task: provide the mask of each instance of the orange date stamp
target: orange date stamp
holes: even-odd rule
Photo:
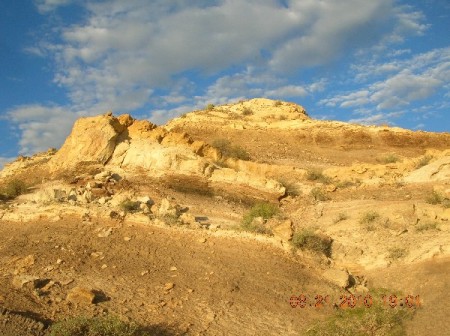
[[[358,295],[347,293],[339,296],[339,299],[334,299],[329,295],[306,295],[308,294],[292,295],[289,299],[289,303],[292,308],[310,308],[308,307],[316,308],[331,307],[340,309],[355,308],[359,307],[366,308],[371,308],[374,304],[381,305],[392,308],[417,308],[421,307],[420,295],[404,295],[402,296],[393,294],[377,295],[366,294]]]

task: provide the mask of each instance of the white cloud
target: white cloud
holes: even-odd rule
[[[44,13],[50,12],[58,7],[63,6],[70,4],[74,0],[35,0],[37,8],[38,8],[39,12]]]
[[[450,81],[450,48],[444,48],[417,55],[409,59],[398,61],[376,64],[362,64],[353,68],[358,72],[354,76],[358,81],[362,78],[367,81],[371,78],[384,75],[384,79],[367,84],[366,87],[357,91],[342,94],[329,98],[321,100],[320,104],[327,106],[352,107],[361,107],[369,105],[373,106],[375,110],[393,109],[408,105],[416,101],[426,99],[434,95],[440,89],[444,88],[445,84]]]
[[[398,118],[404,114],[404,112],[392,112],[390,113],[379,113],[366,116],[361,118],[357,118],[351,119],[348,121],[351,123],[355,123],[368,125],[381,124],[394,124],[393,120],[397,118]]]
[[[207,103],[222,104],[241,99],[262,96],[277,98],[311,96],[323,90],[330,80],[321,80],[290,83],[290,76],[300,70],[329,64],[343,55],[351,55],[360,49],[385,42],[386,36],[400,38],[414,30],[425,31],[422,15],[408,7],[399,7],[394,0],[367,1],[363,0],[301,0],[287,0],[282,3],[278,0],[194,0],[190,1],[140,0],[81,1],[67,0],[34,0],[40,13],[47,13],[59,7],[73,3],[84,7],[85,16],[79,23],[52,29],[52,36],[26,49],[30,54],[51,57],[55,71],[54,82],[68,92],[70,107],[32,105],[16,107],[9,112],[9,118],[22,129],[21,151],[26,154],[61,144],[77,116],[96,114],[111,110],[117,113],[147,110],[156,103],[160,104],[152,120],[162,123],[171,117],[195,108],[203,108]],[[389,87],[394,87],[404,96],[401,78],[395,78],[383,88],[383,82],[378,83],[380,88],[368,87],[369,97],[353,97],[348,93],[341,97],[331,97],[329,104],[352,106],[364,103],[363,99],[385,99]],[[377,68],[378,73],[399,73],[398,64],[394,62]],[[426,96],[429,92],[412,85],[413,93],[408,93],[410,98]],[[201,80],[203,88],[188,79],[193,72]],[[410,74],[420,76],[414,68]]]
[[[5,164],[12,162],[15,158],[13,157],[0,157],[0,170],[2,170],[4,168]]]
[[[79,115],[61,107],[49,107],[38,105],[26,105],[20,106],[8,111],[7,116],[9,120],[18,125],[22,133],[20,143],[21,148],[20,153],[26,155],[30,155],[37,152],[46,150],[51,147],[60,147],[70,132],[73,123]]]

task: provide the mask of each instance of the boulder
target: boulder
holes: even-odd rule
[[[93,304],[96,297],[96,296],[93,290],[81,287],[74,287],[74,288],[70,290],[67,296],[67,301],[77,304],[82,304],[84,305],[89,304]]]
[[[103,115],[99,116],[81,118],[76,121],[74,125],[71,133],[59,151],[50,159],[49,163],[52,170],[56,170],[62,168],[75,167],[78,163],[85,162],[93,162],[103,164],[107,162],[113,153],[116,145],[116,140],[120,133],[124,131],[126,127],[120,123],[118,119],[110,115]]]
[[[351,277],[348,271],[344,270],[332,269],[327,269],[322,275],[325,279],[339,287],[343,289],[345,289],[349,287],[351,283]]]

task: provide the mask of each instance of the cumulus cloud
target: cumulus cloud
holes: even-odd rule
[[[153,113],[153,121],[163,122],[171,117],[195,108],[202,108],[208,103],[221,104],[240,99],[264,96],[279,98],[305,97],[324,90],[329,80],[323,79],[292,83],[289,79],[298,71],[329,64],[343,56],[351,56],[360,49],[383,43],[389,37],[391,42],[406,35],[424,31],[423,16],[409,7],[400,6],[393,0],[368,1],[364,0],[301,0],[194,0],[190,1],[140,0],[81,1],[67,0],[35,0],[38,10],[44,14],[63,6],[73,3],[83,7],[85,17],[79,23],[52,29],[51,37],[26,49],[32,54],[51,58],[55,71],[54,82],[66,90],[70,101],[70,107],[33,105],[17,107],[8,112],[9,117],[22,131],[21,149],[24,154],[51,146],[58,146],[69,132],[70,126],[77,116],[102,113],[110,109],[117,113],[138,111],[147,115],[149,108],[159,105]],[[364,103],[363,99],[384,101],[390,87],[395,87],[402,102],[429,94],[418,85],[409,87],[414,93],[404,90],[400,76],[387,83],[379,82],[379,88],[369,87],[367,97],[332,97],[327,104],[354,106]],[[387,65],[379,73],[398,72],[397,64]],[[201,85],[189,80],[192,74],[199,79]],[[418,76],[417,72],[412,69],[410,76]]]
[[[20,143],[21,148],[20,153],[25,155],[29,155],[37,152],[46,150],[51,147],[59,147],[64,141],[70,132],[73,122],[77,119],[78,115],[64,108],[55,106],[29,105],[17,107],[8,111],[7,116],[9,120],[18,125],[21,132],[22,133]]]

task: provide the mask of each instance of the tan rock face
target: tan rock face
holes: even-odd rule
[[[126,127],[120,123],[118,119],[107,115],[102,116],[83,118],[78,119],[75,123],[71,133],[62,147],[50,161],[50,165],[54,170],[76,164],[81,161],[88,161],[105,164],[113,153],[116,146],[116,140],[120,133],[124,131]]]

